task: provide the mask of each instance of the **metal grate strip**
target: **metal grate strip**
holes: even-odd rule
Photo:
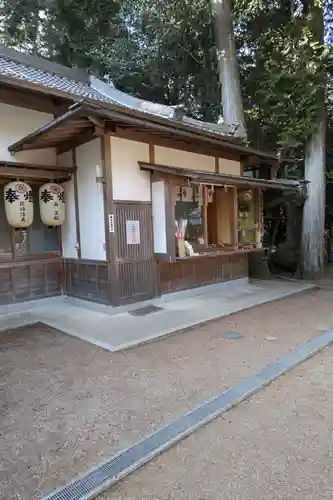
[[[329,331],[304,345],[294,350],[289,354],[276,362],[266,366],[257,374],[242,381],[213,399],[203,404],[129,448],[112,457],[86,474],[78,478],[63,488],[58,490],[43,498],[43,500],[91,500],[121,479],[186,437],[200,427],[208,423],[229,409],[258,391],[300,363],[305,361],[324,348],[333,343],[333,331]]]

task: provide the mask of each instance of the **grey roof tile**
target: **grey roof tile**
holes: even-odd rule
[[[33,67],[0,55],[0,73],[3,75],[31,83],[47,88],[56,90],[70,94],[76,97],[88,98],[94,100],[107,103],[114,103],[114,101],[98,91],[94,89],[87,83],[70,78],[67,76],[61,75],[38,68]]]
[[[44,88],[63,92],[74,98],[88,99],[106,105],[114,105],[148,115],[162,118],[170,123],[181,123],[189,129],[211,133],[217,136],[232,139],[241,143],[241,139],[234,136],[235,127],[204,122],[184,116],[183,119],[175,119],[175,107],[145,101],[118,90],[112,85],[107,84],[83,71],[75,68],[68,68],[38,57],[25,54],[0,46],[0,74],[8,77],[37,85]]]

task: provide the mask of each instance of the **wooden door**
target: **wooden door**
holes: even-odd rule
[[[152,209],[151,203],[147,202],[122,202],[116,201],[115,205],[117,244],[117,250],[115,275],[118,283],[116,296],[118,304],[134,302],[148,299],[154,297],[157,289],[156,276],[156,267],[153,250]]]

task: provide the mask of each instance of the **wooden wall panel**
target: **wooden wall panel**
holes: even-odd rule
[[[267,257],[265,249],[257,249],[249,254],[249,272],[250,278],[257,279],[271,279],[272,277],[269,269]]]
[[[62,293],[61,274],[61,258],[56,258],[52,259],[44,259],[30,261],[1,264],[0,269],[0,304],[4,304],[48,297],[59,295]]]
[[[238,252],[233,254],[206,256],[181,259],[174,262],[158,261],[159,285],[160,294],[184,290],[197,287],[247,277],[248,275],[248,268],[247,253]]]
[[[64,259],[64,273],[65,277],[64,282],[64,292],[69,296],[80,298],[85,300],[89,300],[101,303],[109,303],[109,293],[110,287],[108,262],[104,261],[95,261],[80,259]]]
[[[121,202],[115,200],[115,214],[117,238],[116,276],[118,277],[118,292],[117,303],[125,303],[148,299],[156,295],[156,267],[154,259],[153,248],[152,213],[151,203],[128,201]],[[126,225],[126,220],[139,221],[140,229],[140,244],[127,245]]]

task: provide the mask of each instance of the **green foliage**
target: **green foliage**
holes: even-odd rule
[[[114,80],[122,89],[133,92],[145,98],[171,104],[184,103],[192,115],[209,119],[216,119],[220,110],[218,81],[216,69],[216,56],[213,44],[213,28],[212,15],[209,0],[184,0],[180,3],[173,0],[152,2],[145,0],[130,0],[124,3],[123,15],[129,28],[129,41],[132,47],[136,47],[136,56],[131,61],[129,71],[123,73],[117,72],[117,68],[111,65],[110,70]],[[122,55],[118,56],[118,61],[122,59]]]
[[[0,40],[8,44],[36,54],[43,55],[65,64],[88,68],[107,79],[111,78],[119,88],[149,100],[171,104],[184,103],[192,116],[214,121],[221,115],[211,0],[155,0],[41,0],[0,0],[2,16],[0,20]],[[308,22],[309,9],[313,2],[323,4],[323,0],[234,0],[234,23],[249,139],[252,144],[263,149],[276,149],[277,145],[288,150],[293,155],[302,156],[303,145],[316,126],[319,109],[318,95],[324,92],[326,74],[331,70],[328,50],[317,39]],[[327,87],[327,111],[333,117],[333,101],[329,79]],[[327,19],[333,10],[327,2]]]
[[[38,55],[45,56],[63,64],[89,68],[100,74],[105,68],[105,58],[107,50],[114,42],[127,34],[121,23],[119,15],[122,4],[117,0],[0,0],[0,41],[5,44]]]
[[[240,63],[244,88],[245,106],[247,113],[250,140],[256,143],[258,147],[273,149],[276,145],[288,150],[289,155],[303,156],[303,148],[306,141],[316,128],[322,104],[317,95],[324,95],[326,81],[325,76],[330,68],[329,50],[317,40],[317,36],[309,27],[307,20],[308,12],[303,4],[309,2],[256,0],[237,0],[236,5],[236,22],[239,27],[238,36],[240,51],[246,49],[245,57],[240,57]]]

